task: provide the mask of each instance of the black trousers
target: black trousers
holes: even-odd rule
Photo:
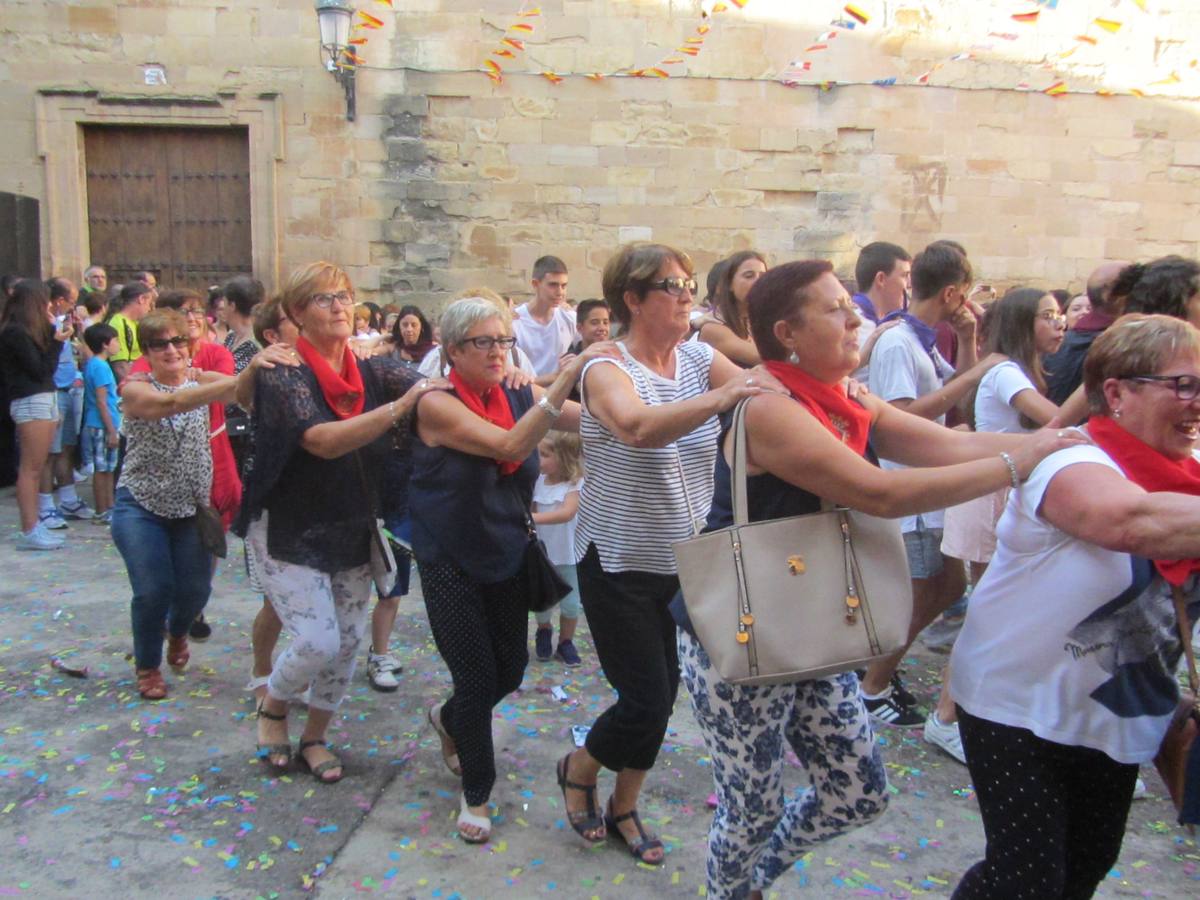
[[[463,774],[463,789],[468,805],[486,804],[496,777],[492,729],[492,710],[502,699],[520,686],[528,660],[528,609],[523,575],[493,584],[480,584],[452,564],[429,565],[417,561],[429,621],[437,649],[447,664],[453,680],[454,693],[443,705],[441,716],[445,728],[455,742]]]
[[[1089,898],[1118,859],[1139,766],[1119,763],[1101,751],[1044,740],[1026,729],[1002,725],[973,716],[959,708],[959,727],[972,779],[977,793],[987,841],[985,858],[966,873],[953,894],[954,900],[1061,900]]]
[[[604,674],[619,696],[616,703],[597,717],[586,740],[587,751],[606,768],[618,772],[624,769],[651,770],[663,740],[677,694],[680,677],[675,623],[667,607],[680,587],[677,576],[640,572],[607,573],[602,570],[597,549],[592,544],[577,567],[580,595],[592,637]]]

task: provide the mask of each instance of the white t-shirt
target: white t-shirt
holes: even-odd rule
[[[577,519],[577,515],[567,522],[555,524],[538,524],[536,528],[538,535],[545,544],[549,561],[556,565],[575,565],[574,545]],[[545,475],[539,475],[533,491],[533,512],[551,512],[561,508],[570,492],[577,492],[582,489],[583,479],[573,482],[547,483]]]
[[[1012,492],[997,528],[998,547],[989,567],[972,595],[966,620],[952,653],[950,688],[953,698],[972,715],[1005,725],[1028,729],[1048,741],[1096,749],[1123,763],[1145,763],[1155,756],[1175,709],[1177,690],[1172,673],[1182,655],[1168,586],[1148,561],[1079,540],[1055,528],[1037,513],[1053,477],[1072,464],[1094,463],[1121,470],[1098,446],[1078,446],[1056,452],[1042,461],[1023,485]],[[1195,576],[1185,586],[1193,617],[1200,603]]]
[[[914,400],[938,390],[954,372],[954,368],[942,357],[935,347],[928,352],[923,348],[915,331],[906,321],[879,336],[870,359],[868,383],[869,390],[887,402],[900,399]],[[929,529],[943,528],[944,516],[942,510],[901,518],[901,528],[904,533],[917,530],[919,520]],[[881,467],[887,469],[903,469],[907,466],[881,458]],[[935,420],[944,425],[944,415]]]
[[[1023,434],[1032,431],[1020,423],[1020,413],[1012,405],[1013,398],[1024,390],[1036,391],[1036,387],[1016,362],[1009,360],[993,367],[982,377],[977,392],[974,407],[977,432]]]
[[[868,339],[874,332],[878,326],[864,316],[860,316],[860,325],[857,333],[858,347],[861,353]],[[869,361],[862,363],[859,369],[852,374],[852,378],[865,385],[869,383]]]
[[[559,358],[566,353],[576,336],[576,313],[564,304],[554,308],[550,321],[544,325],[534,319],[529,309],[529,304],[524,304],[517,309],[512,326],[520,348],[527,353],[537,375],[545,375],[557,371]]]
[[[441,346],[435,346],[427,353],[418,366],[418,370],[423,377],[427,378],[444,377],[449,370],[450,366],[442,362],[442,350]],[[517,357],[516,361],[517,367],[532,377],[536,375],[528,357],[518,345],[515,349]]]
[[[604,572],[638,571],[672,575],[677,571],[672,545],[693,535],[693,517],[703,524],[712,501],[719,421],[715,415],[665,447],[637,448],[623,442],[592,415],[587,403],[587,372],[595,365],[615,365],[630,378],[641,402],[647,405],[682,401],[710,390],[709,374],[715,351],[709,344],[685,342],[675,347],[675,379],[666,379],[647,369],[630,356],[624,343],[618,343],[622,360],[602,356],[588,361],[582,375],[584,387],[580,426],[588,474],[581,492],[575,547],[575,560],[583,559],[590,543],[595,543]]]

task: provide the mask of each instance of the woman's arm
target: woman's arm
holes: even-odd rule
[[[104,429],[108,446],[116,446],[119,439],[117,430],[109,409],[108,398],[109,387],[105,385],[98,385],[95,389],[95,404]]]
[[[710,319],[701,324],[698,334],[701,341],[708,344],[728,358],[741,366],[748,367],[759,365],[762,361],[756,346],[751,340],[741,338],[727,325]]]
[[[951,379],[938,389],[915,399],[893,400],[892,404],[914,415],[930,420],[937,419],[959,403],[970,391],[976,387],[989,369],[1008,358],[993,352],[977,363],[953,375]]]
[[[580,495],[578,490],[573,490],[568,493],[559,508],[551,511],[541,512],[532,512],[531,516],[535,524],[542,525],[562,524],[570,521],[577,515]]]
[[[423,395],[431,391],[443,391],[449,389],[449,383],[442,379],[423,379],[398,398],[369,411],[348,419],[314,425],[305,430],[301,436],[300,443],[302,448],[315,456],[326,459],[335,459],[369,444],[381,436],[401,419],[412,412]]]
[[[229,403],[235,396],[237,379],[231,376],[216,376],[217,380],[171,393],[158,391],[149,383],[138,381],[127,381],[121,393],[124,414],[129,417],[148,420],[161,419],[215,403]]]
[[[1052,477],[1043,497],[1039,512],[1048,522],[1069,535],[1115,552],[1126,552],[1152,559],[1176,559],[1200,557],[1200,497],[1172,492],[1147,492],[1108,466],[1098,463],[1079,463],[1062,469]]]
[[[952,431],[912,416],[903,416],[931,429],[922,433],[921,441],[931,444],[945,442],[958,448],[947,457],[959,457],[952,464],[942,463],[937,467],[890,470],[878,469],[834,437],[803,406],[787,398],[768,394],[754,400],[747,410],[749,464],[833,502],[876,515],[889,518],[943,508],[986,494],[1012,483],[1008,464],[995,452],[968,452],[971,435]],[[1060,439],[1055,432],[1039,432],[1034,436],[980,436],[985,437],[1017,437],[1019,445],[1009,450],[1020,477],[1026,477],[1039,460],[1055,450],[1083,439],[1073,432]],[[863,401],[887,407],[874,397]],[[875,426],[883,424],[884,409]]]
[[[1039,393],[1036,389],[1029,388],[1021,391],[1010,399],[1010,405],[1020,413],[1040,426],[1045,426],[1052,420],[1061,423],[1063,419],[1060,408],[1047,398]]]

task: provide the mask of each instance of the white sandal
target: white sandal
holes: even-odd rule
[[[472,844],[483,844],[489,842],[491,831],[491,817],[480,816],[470,812],[464,795],[460,795],[460,813],[456,823],[459,836],[464,842]],[[482,833],[476,837],[470,837],[462,831],[465,826],[479,829]]]
[[[441,714],[444,703],[430,708],[427,714],[428,721],[442,740],[453,743],[453,740],[444,727],[441,720]],[[446,753],[443,749],[442,754],[447,768],[457,777],[463,776],[458,753]]]

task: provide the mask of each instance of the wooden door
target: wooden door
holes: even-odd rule
[[[105,266],[110,284],[126,282],[137,271],[152,271],[163,288],[206,288],[240,274],[252,274],[248,129],[239,127],[185,128],[139,126],[88,126],[84,128],[91,263]]]

